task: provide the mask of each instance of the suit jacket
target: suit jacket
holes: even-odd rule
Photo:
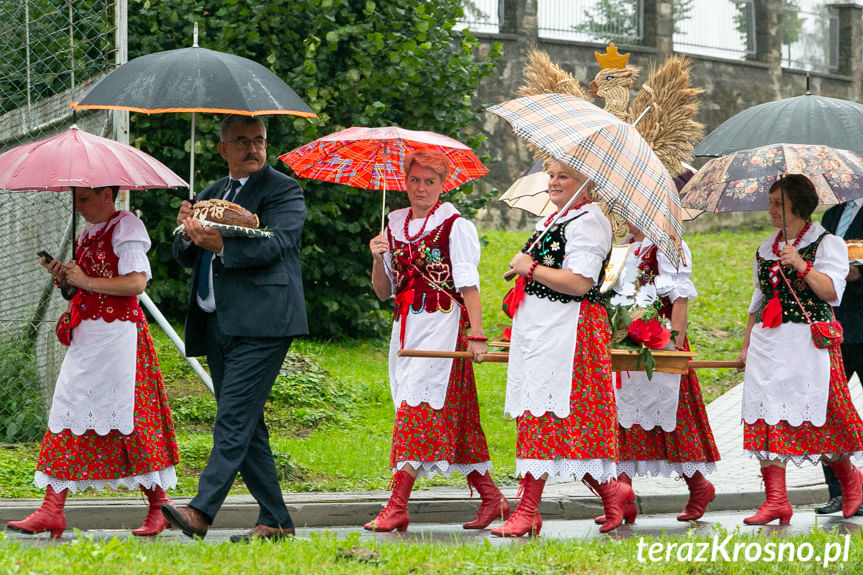
[[[267,238],[224,237],[223,257],[215,257],[212,264],[214,295],[219,326],[223,333],[232,336],[281,337],[305,335],[308,331],[299,257],[302,231],[306,212],[303,193],[296,181],[265,164],[260,171],[250,176],[235,198],[235,202],[258,215],[261,227],[267,228],[274,234]],[[197,305],[197,279],[200,259],[204,250],[177,237],[173,244],[173,256],[182,265],[192,268],[191,286],[185,323],[186,356],[206,355],[206,314]],[[227,177],[213,183],[196,196],[196,200],[221,198],[228,183]]]
[[[836,315],[843,328],[845,343],[858,344],[863,343],[863,279],[855,282],[848,282],[840,305],[836,310]],[[822,225],[832,233],[836,231],[845,203],[832,207],[825,212],[822,218]],[[846,232],[843,239],[863,239],[863,209],[860,209]]]

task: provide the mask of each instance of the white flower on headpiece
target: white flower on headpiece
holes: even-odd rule
[[[632,298],[626,295],[619,293],[615,293],[610,300],[611,305],[616,306],[622,306],[627,307],[632,305],[636,302]]]
[[[646,284],[640,288],[635,296],[635,304],[639,307],[647,307],[653,304],[657,296],[655,287],[651,284]]]

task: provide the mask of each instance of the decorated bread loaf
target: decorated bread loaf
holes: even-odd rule
[[[215,223],[250,228],[259,228],[259,221],[257,216],[241,206],[232,202],[220,199],[211,199],[197,202],[193,205],[194,213],[194,217],[200,219]]]
[[[849,260],[863,260],[863,240],[846,240],[848,251]]]

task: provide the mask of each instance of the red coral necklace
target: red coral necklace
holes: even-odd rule
[[[576,210],[582,207],[587,204],[591,203],[590,198],[572,206],[565,211],[561,216],[562,217],[571,211]],[[543,223],[543,227],[548,227],[556,215],[557,215],[558,211],[554,211]]]
[[[410,208],[404,223],[404,235],[408,242],[412,242],[420,238],[424,232],[429,219],[435,212],[442,203],[439,199],[434,206],[425,217],[423,224],[418,233],[413,236],[409,234],[409,225],[412,218],[412,207]]]
[[[812,224],[811,220],[806,222],[806,223],[795,239],[792,243],[792,246],[796,248],[798,246],[806,232],[808,231]],[[779,257],[780,255],[779,244],[780,240],[784,235],[783,231],[780,230],[777,234],[772,246],[772,251],[775,256]]]

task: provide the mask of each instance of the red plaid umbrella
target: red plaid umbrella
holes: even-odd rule
[[[299,177],[349,185],[357,188],[383,191],[382,219],[385,214],[386,190],[405,191],[403,162],[407,153],[422,149],[437,149],[446,154],[450,162],[451,172],[444,185],[444,193],[484,175],[489,172],[469,147],[456,140],[433,132],[408,130],[395,126],[377,128],[353,127],[328,135],[280,156],[281,160],[291,167]]]
[[[543,94],[519,98],[490,107],[488,111],[503,117],[512,125],[515,133],[556,159],[570,166],[593,181],[595,192],[609,205],[610,209],[644,232],[672,262],[678,263],[682,239],[681,206],[674,182],[662,163],[633,125],[624,122],[583,99],[568,94]]]

